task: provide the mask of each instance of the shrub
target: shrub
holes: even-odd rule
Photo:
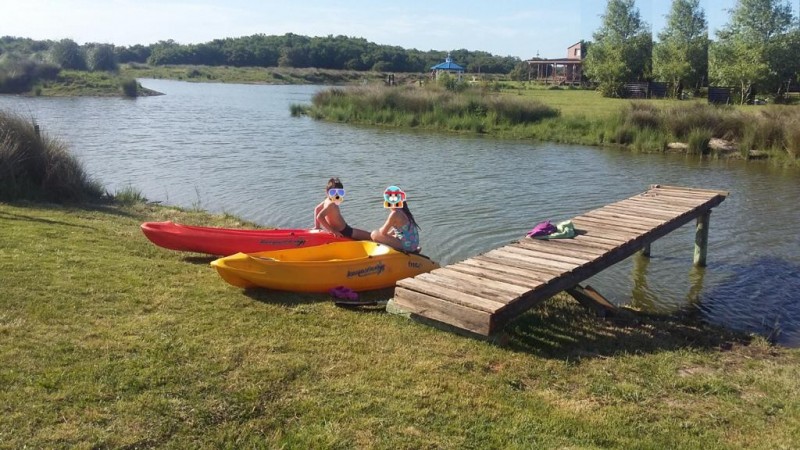
[[[64,39],[55,43],[54,43],[50,50],[50,58],[53,63],[59,65],[62,69],[82,70],[86,70],[87,67],[86,60],[80,48],[76,42],[70,39]]]
[[[33,86],[37,83],[44,80],[53,80],[57,78],[60,68],[52,64],[38,62],[27,58],[21,57],[11,54],[3,54],[0,58],[0,93],[21,93],[30,91]]]
[[[643,103],[631,103],[627,113],[626,122],[635,127],[656,129],[660,127],[662,121],[661,118],[661,110],[654,105]]]
[[[105,71],[116,72],[119,68],[113,46],[108,44],[100,44],[92,47],[88,50],[88,54],[86,60],[87,68],[91,71]]]
[[[787,128],[784,135],[785,144],[785,148],[789,156],[794,159],[798,159],[800,156],[800,120],[794,119],[787,124]]]
[[[120,82],[120,86],[122,94],[125,97],[134,98],[138,97],[139,88],[139,84],[136,80],[132,78],[122,79]]]
[[[36,200],[44,200],[62,203],[67,202],[76,202],[100,198],[102,190],[98,184],[90,179],[79,162],[60,141],[41,135],[33,123],[25,120],[18,116],[0,111],[0,200],[10,201],[23,199]]]
[[[140,191],[130,186],[126,186],[112,194],[106,192],[106,196],[112,200],[115,203],[128,206],[136,204],[146,203],[147,199]]]
[[[704,128],[694,128],[689,132],[687,140],[688,147],[687,152],[691,154],[700,154],[704,155],[708,153],[710,140],[714,136],[711,130]]]

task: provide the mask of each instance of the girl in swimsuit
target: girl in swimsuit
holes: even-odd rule
[[[405,200],[405,194],[398,188],[391,186],[384,195],[386,200],[385,207],[392,209],[384,225],[378,229],[371,232],[371,239],[376,242],[382,243],[390,246],[398,250],[402,251],[415,253],[420,251],[419,228]],[[387,198],[387,194],[402,194],[402,200],[399,202],[389,202]],[[392,191],[393,187],[397,191]]]

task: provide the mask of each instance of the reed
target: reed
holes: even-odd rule
[[[795,118],[790,122],[790,126],[784,137],[785,141],[785,147],[788,155],[791,159],[796,160],[800,157],[800,119]]]
[[[688,149],[688,153],[693,154],[700,154],[704,155],[708,153],[709,149],[709,144],[713,134],[712,130],[705,128],[694,128],[689,134],[687,138]]]
[[[63,142],[45,135],[40,134],[33,122],[11,113],[0,111],[0,200],[11,201],[24,199],[31,200],[43,200],[60,203],[77,202],[100,198],[103,190],[98,183],[90,179],[80,162],[69,151]]]
[[[128,206],[147,203],[148,200],[141,191],[132,186],[125,186],[112,194],[107,192],[106,196],[117,205]]]

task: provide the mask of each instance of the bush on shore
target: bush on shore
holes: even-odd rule
[[[733,107],[708,105],[697,103],[667,108],[661,108],[649,103],[631,103],[629,107],[622,110],[617,118],[610,123],[611,136],[625,135],[626,139],[617,139],[617,143],[627,143],[635,141],[638,135],[654,129],[663,135],[665,139],[687,143],[691,153],[702,154],[707,153],[707,146],[712,137],[733,142],[745,158],[751,150],[765,151],[777,156],[787,157],[792,160],[796,160],[800,151],[800,135],[797,130],[800,123],[800,109],[776,105],[763,108],[756,112],[745,112]]]
[[[431,84],[423,88],[414,86],[384,87],[332,88],[317,92],[310,105],[291,105],[292,116],[306,114],[313,118],[333,121],[491,134],[503,138],[527,139],[587,145],[619,145],[641,152],[660,152],[679,147],[699,155],[751,157],[756,151],[780,164],[800,165],[800,132],[796,131],[800,122],[800,109],[783,105],[771,105],[752,112],[729,106],[716,106],[694,102],[660,105],[645,101],[628,103],[608,114],[596,114],[595,104],[584,105],[589,113],[561,112],[560,107],[526,96],[490,93],[474,86],[457,93]],[[573,97],[566,103],[585,100]],[[553,99],[542,95],[537,90],[533,95]],[[683,146],[670,146],[677,141]],[[728,143],[711,142],[720,139]]]
[[[0,111],[0,201],[28,200],[49,201],[59,203],[69,203],[87,201],[100,198],[103,193],[101,186],[95,181],[91,180],[76,157],[69,152],[65,144],[57,140],[41,134],[33,122],[8,112]]]
[[[535,101],[505,97],[474,90],[457,93],[435,86],[422,89],[414,87],[387,87],[370,86],[350,88],[332,88],[318,92],[312,99],[312,106],[305,112],[316,119],[323,117],[342,122],[356,122],[386,125],[442,129],[454,131],[472,131],[478,133],[524,125],[559,116],[559,110]],[[298,113],[295,107],[293,114]]]

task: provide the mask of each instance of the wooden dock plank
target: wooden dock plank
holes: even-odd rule
[[[445,267],[429,273],[425,277],[419,276],[422,279],[441,283],[459,291],[477,295],[503,303],[507,303],[506,297],[515,297],[527,292],[531,289],[491,279],[478,275],[459,272]]]
[[[459,291],[455,289],[431,282],[418,277],[414,277],[398,281],[397,286],[441,299],[455,304],[485,312],[491,313],[496,311],[505,305],[499,302],[475,295]]]
[[[703,204],[703,202],[688,200],[671,200],[667,198],[659,197],[637,197],[628,199],[632,203],[637,203],[643,206],[663,210],[670,212],[685,211],[686,208],[692,208],[697,207]]]
[[[579,266],[578,264],[572,263],[567,263],[550,259],[547,255],[537,254],[536,252],[528,251],[513,247],[507,246],[492,251],[493,254],[502,256],[506,258],[514,259],[525,263],[537,266],[541,266],[553,269],[559,272],[569,271]]]
[[[628,211],[621,211],[608,208],[602,208],[587,214],[588,217],[610,218],[613,220],[628,223],[638,224],[650,227],[658,226],[668,221],[667,219],[660,219],[647,216]]]
[[[645,232],[650,229],[663,223],[664,222],[659,222],[653,225],[649,225],[636,220],[623,218],[619,217],[615,217],[609,214],[603,214],[600,210],[580,216],[582,220],[591,220],[608,225],[631,232],[639,233],[640,232]]]
[[[402,288],[397,286],[392,300],[398,308],[415,315],[447,324],[482,335],[488,336],[492,332],[491,322],[492,324],[491,314],[448,302],[435,297]]]
[[[625,259],[643,247],[697,218],[703,216],[727,197],[727,192],[676,187],[654,186],[644,193],[595,209],[572,219],[578,233],[573,239],[543,240],[524,238],[460,262],[397,283],[394,301],[401,310],[483,335],[489,335],[523,312],[561,291],[574,289],[580,282]]]
[[[509,255],[500,249],[496,249],[479,256],[485,260],[488,259],[499,264],[502,264],[530,271],[532,275],[542,277],[551,277],[559,275],[564,271],[561,269],[543,265],[538,265],[529,261],[519,258],[515,255]]]
[[[635,203],[627,203],[623,204],[616,204],[602,209],[613,212],[618,211],[636,215],[641,217],[645,217],[665,221],[671,220],[674,215],[674,213],[658,210],[652,207],[643,207]]]
[[[551,280],[554,275],[538,275],[526,269],[521,269],[503,264],[496,263],[483,257],[479,256],[447,267],[453,270],[474,274],[487,278],[505,282],[532,289]]]
[[[568,255],[552,246],[542,246],[528,245],[517,242],[504,247],[518,248],[526,251],[543,255],[550,259],[557,261],[579,265],[582,265],[596,258],[594,257],[577,257]]]
[[[548,241],[525,238],[512,244],[523,247],[528,248],[546,253],[552,253],[583,261],[590,261],[603,254],[607,251],[595,248],[587,247],[582,247],[576,243],[572,245],[562,244],[555,243],[561,241],[565,241],[569,239],[552,240]]]
[[[730,196],[728,191],[700,188],[694,188],[682,186],[678,186],[657,184],[654,184],[649,187],[649,190],[661,189],[666,190],[690,191],[693,192],[701,192],[706,194],[710,197],[717,195],[724,197]]]

